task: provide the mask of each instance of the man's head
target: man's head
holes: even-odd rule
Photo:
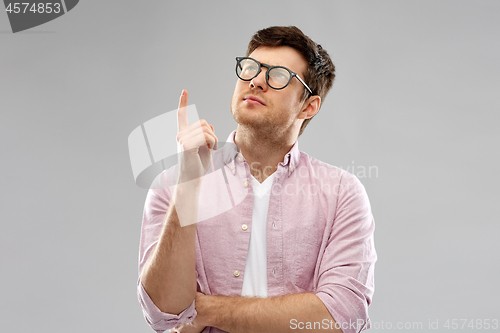
[[[233,114],[238,123],[248,121],[248,124],[257,119],[245,118],[245,114],[252,117],[250,113],[242,114],[239,107],[243,105],[252,108],[252,105],[239,103],[247,96],[255,96],[263,101],[270,110],[264,115],[270,125],[274,121],[278,121],[277,126],[293,126],[297,119],[302,119],[298,135],[302,134],[308,123],[317,112],[331,87],[335,76],[335,68],[327,52],[318,44],[305,35],[296,27],[270,27],[259,31],[254,34],[249,44],[246,56],[254,59],[263,64],[271,66],[284,66],[297,74],[312,91],[312,95],[297,78],[292,77],[290,83],[284,89],[278,90],[272,89],[266,81],[266,68],[262,65],[260,74],[249,82],[238,80],[233,97],[232,106]],[[264,125],[265,123],[257,121],[254,126]],[[256,105],[254,112],[258,109]]]

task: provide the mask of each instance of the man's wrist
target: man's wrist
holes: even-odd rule
[[[199,318],[200,322],[203,326],[208,326],[217,327],[221,320],[221,315],[231,315],[226,312],[231,311],[230,307],[223,308],[224,300],[230,300],[230,298],[222,296],[206,295],[197,292],[197,295],[195,303]]]

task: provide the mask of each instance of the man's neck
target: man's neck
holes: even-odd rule
[[[261,183],[268,177],[276,171],[278,164],[284,160],[284,156],[288,153],[294,144],[297,138],[297,134],[293,133],[256,133],[253,129],[249,129],[238,125],[235,137],[235,143],[239,148],[241,153],[244,157],[249,165],[252,176]]]

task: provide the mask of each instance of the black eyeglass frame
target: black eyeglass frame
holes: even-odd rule
[[[305,87],[311,95],[313,95],[312,91],[307,85],[301,78],[298,74],[283,66],[271,66],[260,62],[250,57],[236,57],[237,64],[236,65],[236,73],[238,78],[244,81],[250,81],[259,75],[263,67],[267,68],[266,75],[265,73],[266,82],[271,89],[280,90],[286,88],[295,76]],[[269,71],[274,68],[282,68],[290,73],[290,77],[286,85],[280,88],[276,88],[270,85],[269,80]],[[249,59],[254,61],[259,65],[257,73],[253,77],[249,79],[242,79],[238,73],[238,66],[243,59]]]

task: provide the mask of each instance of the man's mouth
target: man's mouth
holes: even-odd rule
[[[254,96],[247,96],[243,98],[243,101],[249,104],[256,105],[265,106],[265,103],[261,100],[258,98]]]

